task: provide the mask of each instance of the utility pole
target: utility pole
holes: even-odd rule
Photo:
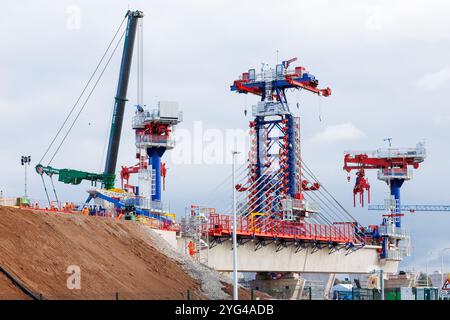
[[[238,290],[237,267],[237,234],[236,236],[237,228],[237,222],[236,201],[235,178],[235,156],[241,152],[232,151],[232,181],[233,203],[233,258],[233,300],[238,300]]]
[[[21,159],[21,165],[24,166],[25,172],[25,180],[24,184],[25,194],[25,199],[27,196],[27,165],[30,165],[31,161],[31,156],[22,156]]]
[[[393,147],[392,146],[391,142],[392,138],[390,137],[383,139],[383,141],[388,142],[389,148]]]
[[[380,269],[380,282],[381,300],[385,300],[384,293],[384,282],[383,269]]]

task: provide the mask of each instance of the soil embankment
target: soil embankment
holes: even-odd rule
[[[191,299],[208,299],[201,290],[199,282],[186,273],[179,264],[156,249],[147,233],[136,223],[129,221],[115,221],[109,218],[87,217],[76,214],[62,214],[34,213],[30,211],[0,206],[0,264],[29,289],[37,295],[42,294],[44,299],[117,299],[185,299],[189,289]],[[25,299],[29,298],[4,275],[0,274],[0,299]],[[66,273],[71,266],[80,267],[80,289],[69,289],[67,283],[70,274]],[[69,283],[75,286],[77,277],[72,276],[73,281]]]

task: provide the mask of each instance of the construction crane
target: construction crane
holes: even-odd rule
[[[383,219],[381,224],[373,234],[380,238],[382,247],[380,257],[387,259],[397,259],[401,260],[402,257],[409,255],[409,237],[401,227],[401,218],[402,214],[401,209],[400,190],[404,181],[412,179],[412,171],[409,166],[417,170],[426,157],[426,150],[423,143],[418,143],[415,148],[392,148],[391,143],[391,138],[384,140],[389,142],[389,147],[386,149],[378,149],[374,151],[349,151],[345,152],[343,169],[349,173],[353,170],[356,170],[356,181],[353,189],[354,203],[356,207],[356,196],[359,195],[360,204],[364,206],[364,192],[367,191],[368,195],[368,201],[370,204],[370,185],[365,175],[365,170],[374,169],[378,170],[377,177],[378,179],[387,183],[390,193],[390,198],[386,200],[385,208],[388,208],[387,213],[383,215]],[[404,246],[399,245],[401,240]],[[348,179],[350,182],[350,175]]]
[[[399,209],[400,209],[401,212],[406,212],[408,211],[412,213],[415,212],[449,212],[450,210],[450,205],[400,205]],[[368,210],[379,211],[390,211],[389,203],[388,203],[384,205],[370,205],[368,206]]]
[[[83,180],[87,180],[94,184],[100,182],[104,188],[109,189],[114,187],[115,179],[115,173],[119,148],[124,111],[127,99],[127,92],[136,33],[138,22],[145,15],[140,11],[132,11],[128,10],[123,20],[127,19],[127,24],[124,36],[124,42],[118,82],[109,135],[109,139],[104,171],[103,173],[95,173],[71,169],[60,169],[38,163],[35,168],[37,173],[42,177],[43,183],[43,175],[45,174],[51,178],[54,174],[58,176],[58,181],[68,184],[79,185]],[[118,30],[88,83],[89,84],[109,49],[119,32]],[[63,124],[41,160],[42,161],[69,118],[67,118]],[[50,163],[64,141],[65,137],[50,161]],[[46,187],[44,182],[44,187],[50,203]],[[78,100],[68,117],[69,117],[77,104]],[[97,83],[103,73],[102,71]],[[87,85],[82,93],[86,91]],[[72,127],[79,115],[79,114],[72,125]]]
[[[370,204],[370,185],[365,175],[365,170],[374,169],[378,170],[377,176],[379,180],[386,182],[389,187],[391,195],[395,204],[395,210],[392,214],[397,215],[395,219],[397,227],[400,227],[400,189],[404,181],[412,179],[412,171],[407,167],[419,168],[419,164],[424,161],[426,155],[426,151],[423,143],[418,143],[416,148],[394,148],[390,147],[386,149],[380,149],[373,151],[349,151],[345,152],[343,169],[350,173],[352,170],[356,170],[356,181],[353,189],[354,201],[354,206],[356,206],[356,196],[359,195],[360,204],[364,207],[364,192],[367,191],[368,195],[368,201]],[[347,178],[350,182],[350,177]]]

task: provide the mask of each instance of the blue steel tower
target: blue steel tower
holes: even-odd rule
[[[134,117],[132,126],[135,131],[135,144],[137,149],[136,156],[140,160],[139,171],[139,179],[148,183],[149,194],[145,194],[145,188],[140,187],[140,196],[148,196],[151,200],[149,204],[145,205],[148,209],[161,210],[162,203],[161,202],[162,198],[161,194],[163,185],[162,180],[165,176],[165,165],[161,160],[166,150],[173,149],[176,144],[172,135],[173,127],[182,121],[182,114],[179,110],[177,102],[164,102],[160,101],[156,110],[148,111],[139,108]],[[141,160],[148,158],[148,166]]]
[[[291,63],[298,59],[294,58],[277,65],[275,70],[263,70],[257,75],[255,69],[251,69],[233,83],[231,90],[239,93],[259,95],[261,99],[252,109],[254,120],[249,123],[251,138],[251,146],[249,154],[249,168],[247,186],[237,185],[236,189],[241,192],[247,192],[247,203],[245,207],[248,213],[257,212],[262,212],[274,217],[286,218],[294,220],[298,217],[289,217],[283,216],[285,200],[303,201],[302,190],[316,190],[319,186],[307,187],[308,182],[301,179],[300,134],[300,118],[294,116],[290,110],[286,95],[287,89],[303,89],[324,96],[329,96],[331,92],[330,88],[318,89],[318,80],[303,67],[297,67],[289,69]],[[300,208],[303,213],[306,208]]]
[[[412,171],[408,168],[411,167],[417,170],[426,157],[426,151],[423,143],[418,143],[416,148],[389,148],[370,151],[347,151],[344,157],[344,168],[348,173],[352,170],[357,170],[357,178],[353,190],[354,198],[359,194],[361,206],[363,203],[364,192],[367,191],[369,197],[367,202],[370,202],[370,186],[365,177],[365,170],[374,169],[378,170],[377,177],[380,180],[386,182],[389,188],[390,197],[386,199],[385,208],[387,212],[383,216],[382,224],[380,226],[380,234],[383,240],[381,257],[388,259],[401,260],[403,253],[400,255],[398,251],[390,254],[390,248],[393,245],[398,248],[398,242],[409,238],[401,227],[401,216],[403,215],[401,211],[401,188],[404,182],[412,178]]]

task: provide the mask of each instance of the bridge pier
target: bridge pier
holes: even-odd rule
[[[250,282],[250,285],[253,289],[264,292],[277,299],[300,300],[304,289],[305,281],[298,273],[289,272],[280,274],[281,277],[277,279],[274,279],[270,277],[269,273],[257,273],[255,279]]]

